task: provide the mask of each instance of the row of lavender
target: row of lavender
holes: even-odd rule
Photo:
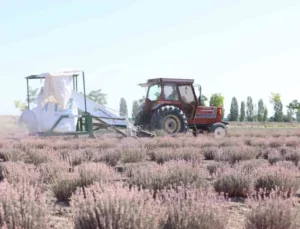
[[[298,137],[300,133],[280,132],[269,136],[258,132],[249,137],[239,133],[226,139],[218,140],[208,137],[196,138],[184,136],[176,138],[135,139],[115,139],[101,138],[96,141],[88,139],[74,140],[66,138],[36,139],[27,139],[19,141],[1,140],[0,146],[0,226],[4,228],[49,228],[53,219],[51,211],[58,202],[68,204],[71,214],[69,219],[73,228],[159,228],[163,229],[180,228],[221,228],[234,228],[233,225],[238,224],[237,228],[266,228],[272,224],[274,228],[297,228],[295,201],[294,197],[299,185],[298,179],[300,154]],[[241,213],[237,210],[237,215],[232,213],[231,209],[237,199],[244,201],[237,206],[244,206],[246,210]]]

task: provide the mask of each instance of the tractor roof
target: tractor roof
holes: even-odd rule
[[[161,83],[171,83],[180,85],[187,85],[185,84],[192,85],[194,83],[194,79],[189,79],[173,78],[155,78],[153,79],[148,79],[147,83],[143,83],[139,84],[140,86],[145,87],[152,86],[150,85]]]

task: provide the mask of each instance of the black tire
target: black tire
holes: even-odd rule
[[[165,134],[170,135],[168,136],[173,136],[179,133],[186,133],[188,130],[188,124],[187,119],[184,113],[178,107],[172,106],[163,106],[156,110],[153,114],[151,118],[150,124],[151,130],[163,130]]]
[[[147,113],[143,110],[141,110],[137,115],[135,118],[134,125],[135,126],[144,126],[146,124],[147,118]]]
[[[227,129],[225,125],[221,124],[214,124],[212,128],[211,127],[211,131],[214,135],[214,136],[219,138],[222,137],[220,138],[227,136]]]

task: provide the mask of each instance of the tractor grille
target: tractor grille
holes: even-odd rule
[[[217,108],[212,109],[214,110],[201,110],[200,113],[196,113],[195,116],[195,118],[212,119],[215,119],[217,116]]]

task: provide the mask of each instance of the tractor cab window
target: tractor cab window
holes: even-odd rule
[[[164,88],[164,99],[167,100],[179,100],[178,94],[177,91],[176,85],[165,85]]]
[[[185,113],[188,119],[192,119],[195,111],[196,106],[195,108],[196,103],[194,93],[191,85],[182,85],[184,86],[179,86],[179,90],[182,102],[182,105]]]
[[[149,100],[154,101],[159,100],[161,93],[161,86],[159,85],[154,85],[150,86],[148,93],[148,98]]]
[[[179,89],[182,100],[183,103],[187,103],[189,104],[196,101],[195,100],[195,99],[193,91],[191,86],[189,85],[190,86],[185,85],[187,86],[179,86]]]

